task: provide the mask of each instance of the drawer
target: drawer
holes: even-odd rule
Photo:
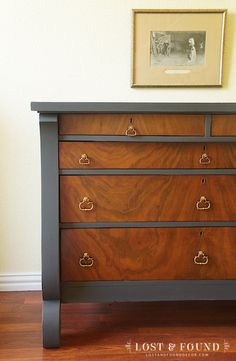
[[[122,280],[133,280],[202,279],[236,279],[236,273],[236,228],[221,227],[221,228],[135,228],[97,229],[69,229],[61,231],[61,275],[62,281]]]
[[[209,175],[205,176],[179,175],[132,175],[128,176],[124,175],[101,175],[97,176],[60,176],[60,210],[61,222],[118,222],[143,221],[236,221],[236,204],[235,200],[236,192],[236,177],[233,175]]]
[[[213,115],[212,118],[212,135],[215,136],[236,136],[236,115]]]
[[[208,168],[236,168],[236,143],[210,143],[206,144],[198,143],[147,143],[143,142],[139,143],[121,142],[59,142],[59,165],[61,169],[87,169],[110,168],[168,168],[199,168],[203,169]]]
[[[131,136],[135,135],[179,135],[177,136],[186,135],[204,135],[204,115],[171,114],[63,114],[59,116],[59,134],[66,134],[97,135],[125,135],[126,133]]]

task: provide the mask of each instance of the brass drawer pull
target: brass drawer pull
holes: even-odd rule
[[[203,153],[200,159],[199,158],[199,163],[205,165],[210,164],[211,161],[209,157],[206,153]]]
[[[136,136],[137,134],[137,133],[133,125],[129,125],[127,129],[126,130],[125,134],[128,136]]]
[[[83,165],[87,165],[90,164],[90,160],[87,155],[88,154],[82,154],[79,160],[79,164]]]
[[[90,201],[88,197],[84,197],[82,201],[79,204],[79,209],[82,211],[91,211],[93,209],[94,205],[92,201]]]
[[[198,251],[198,253],[194,258],[194,264],[200,265],[204,265],[208,263],[208,259],[209,260],[207,255],[205,255],[203,251]]]
[[[197,211],[198,210],[206,210],[210,209],[211,205],[210,201],[206,199],[206,197],[205,196],[201,196],[199,201],[196,204]]]
[[[84,253],[82,257],[80,257],[79,261],[79,265],[82,267],[92,267],[94,262],[93,258],[88,255],[88,253]]]

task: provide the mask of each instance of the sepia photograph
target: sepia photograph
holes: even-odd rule
[[[150,36],[150,57],[151,65],[153,66],[157,65],[162,66],[199,66],[204,65],[205,59],[205,52],[206,32],[204,31],[199,32],[173,31],[151,31]]]
[[[133,50],[132,73],[132,87],[186,86],[222,86],[222,73],[225,19],[227,11],[224,9],[170,9],[133,9]]]

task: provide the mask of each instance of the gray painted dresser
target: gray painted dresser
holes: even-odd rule
[[[42,276],[43,298],[43,347],[58,347],[60,343],[60,304],[71,302],[154,301],[163,300],[236,300],[236,207],[235,203],[236,185],[236,104],[191,103],[63,103],[31,102],[31,109],[39,113],[41,142],[42,187]]]

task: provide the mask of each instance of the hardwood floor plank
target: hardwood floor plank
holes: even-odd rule
[[[60,349],[43,349],[41,331],[41,292],[1,292],[0,297],[0,361],[7,361],[122,361],[138,361],[151,359],[158,360],[189,360],[226,361],[236,359],[236,323],[235,302],[206,301],[202,302],[155,302],[96,304],[62,304],[62,345]],[[172,343],[179,347],[180,343],[190,344],[198,342],[219,343],[221,348],[216,352],[209,352],[207,357],[181,356],[176,352],[176,357],[170,356],[160,356],[148,353],[134,350],[136,343],[140,345],[152,342],[163,342],[165,346]],[[131,344],[131,353],[126,347],[129,340]],[[224,342],[229,344],[229,348],[224,352]]]

